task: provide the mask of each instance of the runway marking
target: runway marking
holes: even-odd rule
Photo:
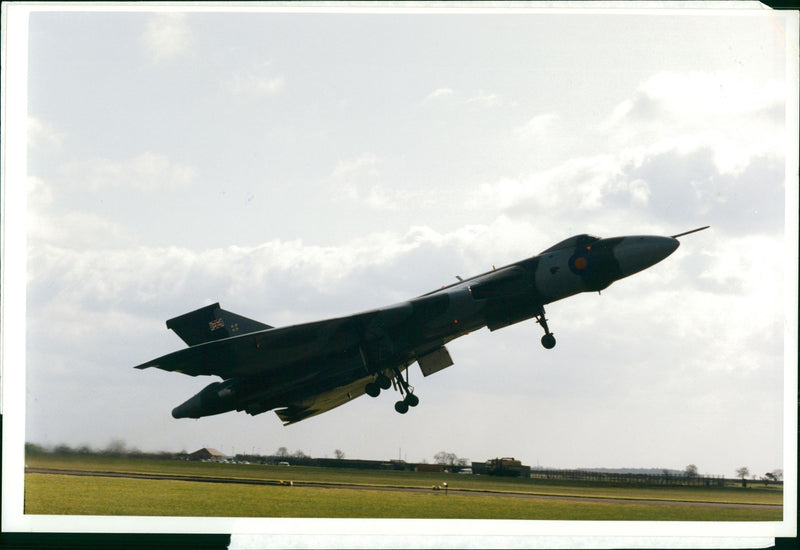
[[[738,509],[783,509],[783,504],[755,504],[643,499],[631,498],[549,495],[530,493],[471,490],[448,488],[448,492],[454,494],[517,498],[528,498],[546,500],[559,500],[592,503],[621,504],[667,505]],[[175,481],[272,486],[288,485],[280,481],[252,479],[192,476],[166,474],[111,472],[99,472],[75,470],[64,470],[41,468],[25,468],[25,473],[80,476]],[[369,485],[354,485],[316,482],[294,481],[292,486],[299,487],[338,489],[389,491],[444,494],[444,491],[436,491],[426,488],[381,486]]]

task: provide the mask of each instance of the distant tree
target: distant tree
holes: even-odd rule
[[[467,466],[469,463],[469,459],[467,458],[458,458],[457,463],[458,466],[463,467]]]
[[[736,474],[742,481],[742,486],[746,488],[746,477],[750,475],[750,473],[749,468],[745,467],[741,467],[736,470]]]
[[[688,464],[685,469],[684,472],[686,476],[694,478],[694,477],[698,477],[698,468],[697,466],[693,464]]]
[[[290,456],[286,447],[280,447],[276,452],[276,456],[283,458]]]
[[[69,446],[65,444],[58,444],[54,449],[54,453],[60,455],[68,454],[72,454],[74,452],[72,448]]]
[[[451,453],[442,451],[434,455],[434,461],[436,464],[453,466],[460,465],[463,460],[466,464],[467,459],[462,459],[458,457],[455,453]]]
[[[127,450],[127,454],[130,456],[139,457],[144,456],[145,452],[144,454],[139,448],[135,447],[132,448]]]
[[[297,458],[310,458],[308,454],[307,456],[302,450],[296,450],[292,455],[292,457]]]
[[[345,458],[345,454],[342,450],[338,449],[335,449],[334,453],[337,460],[342,460]]]
[[[762,479],[764,479],[773,483],[782,481],[783,475],[783,470],[779,469],[771,472],[766,473]]]
[[[83,444],[75,451],[79,454],[88,455],[88,454],[92,454],[92,450],[90,446],[87,444]]]
[[[120,439],[113,439],[107,446],[102,453],[109,455],[114,456],[120,456],[126,454],[126,444],[124,440]]]
[[[32,455],[40,455],[46,453],[46,449],[42,446],[37,444],[31,443],[25,443],[24,450],[25,448],[25,454],[29,456]]]

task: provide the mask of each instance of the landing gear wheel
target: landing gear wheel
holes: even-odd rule
[[[555,336],[551,333],[547,333],[541,338],[541,342],[544,348],[548,349],[552,349],[556,344]]]
[[[382,389],[386,390],[391,387],[391,379],[384,374],[380,373],[376,380],[377,385]]]
[[[405,402],[410,407],[414,407],[418,405],[419,403],[419,398],[414,394],[407,394],[404,400]]]
[[[545,333],[541,340],[543,347],[547,349],[551,349],[555,346],[556,342],[555,338],[552,332],[550,332],[545,316],[545,312],[542,307],[539,312],[536,316],[536,320],[543,328]]]
[[[401,400],[396,402],[394,407],[397,412],[401,414],[406,414],[409,408],[409,405],[405,400]]]
[[[366,384],[365,391],[369,396],[373,397],[377,397],[380,393],[381,389],[378,384],[374,382],[369,382],[371,383]]]

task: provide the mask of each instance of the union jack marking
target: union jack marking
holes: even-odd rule
[[[210,331],[213,331],[217,329],[225,327],[224,326],[224,322],[222,318],[220,318],[209,322],[209,327]]]

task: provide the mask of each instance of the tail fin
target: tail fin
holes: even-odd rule
[[[218,302],[171,319],[166,322],[167,328],[173,330],[187,345],[192,346],[211,341],[273,328],[270,326],[221,309]]]

